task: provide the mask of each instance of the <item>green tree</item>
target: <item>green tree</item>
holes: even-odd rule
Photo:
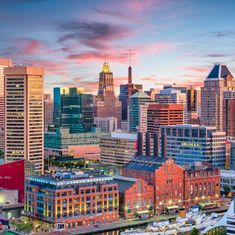
[[[190,235],[199,235],[199,230],[195,228],[193,228],[193,229],[190,233]]]
[[[227,185],[224,185],[223,188],[224,192],[226,196],[231,192],[231,188]]]

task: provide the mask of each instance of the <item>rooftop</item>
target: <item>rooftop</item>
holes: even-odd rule
[[[139,91],[141,92],[137,92],[130,97],[131,98],[149,98],[150,100],[150,98],[145,92]]]
[[[112,138],[124,139],[131,140],[137,140],[137,134],[130,133],[126,133],[112,132],[111,135]]]
[[[216,79],[225,78],[229,75],[233,76],[232,75],[231,72],[229,70],[226,65],[220,64],[215,64],[214,66],[207,77],[207,79]]]
[[[133,170],[137,170],[153,172],[157,169],[160,168],[165,161],[166,160],[162,158],[158,158],[151,156],[137,156],[131,161],[127,164],[125,168],[128,169]]]

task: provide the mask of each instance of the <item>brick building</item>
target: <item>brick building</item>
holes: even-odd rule
[[[154,192],[154,188],[152,185],[148,185],[144,180],[127,177],[119,176],[115,176],[114,179],[114,183],[115,181],[118,185],[119,195],[120,201],[119,206],[120,204],[120,211],[121,215],[125,218],[129,218],[137,216],[142,217],[148,216],[152,214],[153,214]]]
[[[196,163],[196,164],[192,166],[184,171],[184,199],[185,203],[184,203],[186,207],[191,205],[193,204],[197,204],[206,200],[213,201],[218,200],[220,197],[220,169],[218,168],[213,168],[205,164],[200,163]]]
[[[155,212],[159,213],[173,209],[178,209],[183,206],[189,207],[190,205],[194,205],[203,202],[211,202],[220,199],[220,172],[219,168],[212,168],[207,164],[197,163],[189,168],[185,168],[175,163],[173,159],[166,159],[144,156],[138,156],[126,165],[126,166],[122,171],[122,176],[131,177],[142,179],[154,187],[154,204]]]

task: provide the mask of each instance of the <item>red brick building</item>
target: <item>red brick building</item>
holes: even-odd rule
[[[206,201],[215,201],[219,199],[220,197],[220,169],[218,168],[211,168],[210,166],[201,164],[200,165],[196,164],[195,165],[188,169],[184,171],[184,196],[185,206],[187,207],[191,205]]]
[[[179,207],[183,206],[183,202],[184,198],[183,199],[184,191],[183,179],[184,175],[184,168],[176,164],[173,159],[167,159],[162,165],[160,168],[155,171],[155,202],[157,211],[163,211],[163,210],[175,207]]]
[[[148,185],[144,180],[140,179],[136,179],[128,177],[117,176],[114,181],[118,184],[120,204],[120,209],[121,215],[125,218],[129,218],[137,216],[148,216],[154,213],[153,209],[154,201],[154,189],[153,185]]]
[[[197,204],[201,202],[211,202],[220,198],[220,170],[217,168],[212,168],[207,165],[198,163],[187,169],[177,164],[171,159],[166,159],[144,156],[138,156],[126,165],[126,167],[122,171],[122,176],[132,177],[142,179],[154,187],[154,207],[157,213],[173,209],[177,209],[182,206],[186,206],[186,207]]]

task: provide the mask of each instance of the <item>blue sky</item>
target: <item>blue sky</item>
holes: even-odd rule
[[[113,72],[116,88],[127,81],[127,68],[129,64],[128,53],[131,49],[134,82],[143,84],[146,90],[152,87],[160,87],[164,84],[175,83],[181,85],[200,85],[208,73],[213,63],[219,62],[227,64],[233,74],[235,71],[235,1],[231,0],[147,0],[143,1],[131,0],[95,0],[3,0],[0,6],[0,57],[10,57],[16,63],[26,63],[45,67],[45,87],[48,92],[55,86],[83,86],[90,92],[96,93],[99,73],[106,56]]]

